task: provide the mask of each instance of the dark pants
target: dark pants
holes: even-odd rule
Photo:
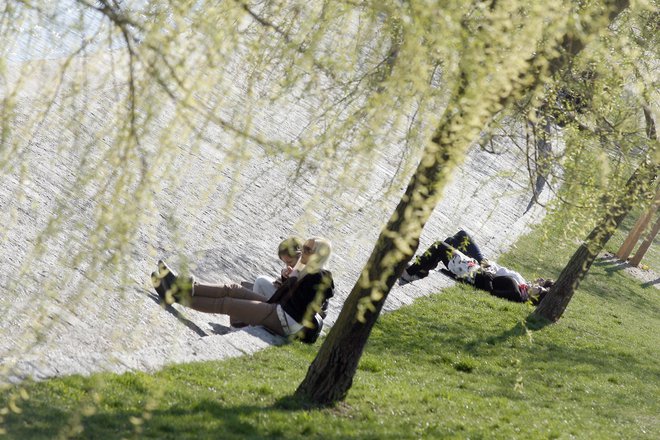
[[[458,250],[468,256],[476,260],[479,264],[484,258],[479,248],[467,232],[461,230],[453,236],[447,238],[443,241],[437,241],[430,246],[425,252],[417,257],[412,265],[407,268],[408,275],[415,276],[422,278],[427,276],[430,270],[435,269],[441,261],[446,267],[452,256],[453,250]]]
[[[435,269],[441,261],[447,267],[452,255],[453,250],[458,250],[469,257],[474,258],[480,264],[484,258],[479,248],[470,236],[465,231],[461,230],[457,234],[442,241],[437,241],[421,255],[417,257],[414,263],[407,268],[408,275],[422,278],[427,276],[430,270]],[[516,302],[526,302],[529,298],[527,291],[521,289],[513,278],[506,276],[495,276],[490,272],[479,269],[475,274],[474,281],[474,287],[484,290],[495,296]]]

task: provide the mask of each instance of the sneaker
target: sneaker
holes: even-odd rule
[[[175,277],[177,276],[175,272],[162,260],[158,260],[157,264],[158,270],[158,274],[159,278],[164,278],[170,276],[170,275]]]

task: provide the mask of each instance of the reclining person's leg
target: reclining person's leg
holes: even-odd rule
[[[466,255],[470,257],[475,259],[479,264],[484,259],[483,255],[480,250],[478,246],[471,236],[464,230],[461,230],[452,237],[448,237],[445,242],[462,252]]]
[[[218,297],[192,296],[190,303],[190,307],[200,312],[224,314],[229,315],[231,319],[253,325],[261,325],[268,328],[276,333],[280,335],[285,335],[277,313],[277,305],[263,302],[227,297]]]
[[[422,254],[417,257],[412,265],[407,268],[406,271],[409,276],[416,276],[420,278],[426,277],[428,275],[429,271],[435,269],[441,260],[446,266],[451,256],[453,248],[446,243],[441,241],[437,241],[432,245]]]
[[[238,285],[215,285],[211,284],[195,283],[193,287],[193,296],[197,297],[220,298],[234,298],[248,300],[259,301],[263,302],[267,300],[264,296]]]

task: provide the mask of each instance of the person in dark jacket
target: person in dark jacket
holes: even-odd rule
[[[551,280],[538,279],[533,282],[527,282],[520,273],[487,260],[472,237],[465,230],[460,230],[457,234],[432,244],[424,253],[418,256],[415,260],[403,273],[400,280],[400,284],[405,284],[425,277],[442,262],[446,269],[442,271],[456,279],[473,285],[494,295],[515,302],[527,302],[538,303],[547,293],[549,288],[555,283]]]
[[[177,277],[165,263],[159,261],[159,272],[152,277],[156,291],[163,300],[171,296],[176,302],[202,312],[225,314],[232,320],[243,322],[250,325],[261,325],[282,336],[293,335],[303,330],[305,321],[317,312],[325,310],[329,299],[334,295],[334,284],[331,272],[323,268],[331,256],[331,245],[328,240],[318,237],[311,237],[304,242],[300,261],[304,266],[301,271],[288,277],[269,299],[237,284],[225,285],[217,285],[194,282],[191,278]]]
[[[253,283],[240,283],[245,287],[251,288],[252,291],[260,294],[268,299],[272,296],[275,292],[286,280],[289,276],[294,275],[305,266],[300,262],[304,240],[294,236],[286,238],[278,246],[277,254],[279,259],[286,265],[280,272],[280,277],[275,278],[265,275],[258,276]]]

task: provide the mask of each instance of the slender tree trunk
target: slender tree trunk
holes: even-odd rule
[[[649,188],[655,188],[655,181],[659,167],[652,159],[648,159],[635,171],[626,184],[626,190],[609,210],[603,218],[573,255],[560,274],[555,285],[537,307],[533,315],[555,322],[561,317],[565,310],[580,282],[589,271],[592,263],[640,197],[650,197]]]
[[[338,318],[309,368],[306,376],[296,391],[296,396],[314,404],[331,404],[346,397],[368,338],[390,290],[416,251],[423,228],[438,202],[445,185],[456,164],[463,160],[467,149],[498,111],[520,95],[534,90],[542,84],[585,46],[584,38],[610,23],[628,4],[628,0],[614,0],[606,17],[601,17],[602,11],[595,12],[588,30],[581,32],[567,32],[556,46],[541,48],[510,80],[503,88],[498,88],[485,79],[481,82],[471,82],[463,69],[460,84],[454,93],[431,142],[425,150],[419,165],[398,205],[378,239],[367,263],[346,301]],[[497,70],[498,66],[494,64],[492,69]]]
[[[552,145],[550,141],[552,134],[552,125],[548,119],[543,121],[539,131],[539,124],[535,122],[529,122],[535,135],[535,170],[536,178],[532,190],[532,198],[528,204],[523,214],[527,213],[538,201],[539,196],[543,190],[548,178],[550,175],[550,157],[552,153]],[[528,168],[531,174],[531,167],[528,163]]]
[[[652,206],[640,217],[631,230],[621,246],[615,254],[617,258],[624,261],[628,259],[639,239],[649,223],[655,211]]]
[[[640,198],[650,198],[658,194],[652,191],[657,189],[658,185],[656,181],[660,166],[656,161],[657,145],[657,137],[655,125],[648,107],[643,108],[646,124],[646,133],[652,143],[646,159],[635,171],[626,184],[626,190],[607,212],[605,216],[589,235],[585,241],[573,255],[560,274],[555,285],[537,307],[533,315],[550,321],[555,322],[561,317],[581,281],[588,272],[593,262],[625,217]]]
[[[296,395],[318,404],[326,404],[342,400],[350,388],[360,358],[369,336],[390,290],[416,251],[422,230],[439,199],[439,195],[457,161],[463,157],[472,137],[464,134],[478,135],[478,133],[453,133],[448,129],[455,123],[452,117],[441,125],[438,136],[434,137],[433,145],[428,147],[401,200],[378,239],[375,247],[358,281],[347,299],[337,320],[308,371],[307,376],[296,391]]]
[[[656,221],[656,222],[652,229],[646,238],[642,243],[638,249],[634,256],[630,261],[631,266],[638,266],[655,238],[660,230],[660,216]]]

